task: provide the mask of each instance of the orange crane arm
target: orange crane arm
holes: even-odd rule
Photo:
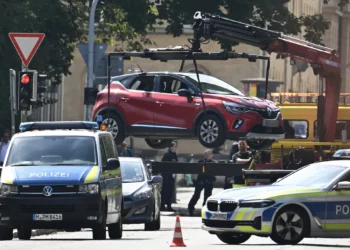
[[[272,31],[219,16],[206,13],[196,12],[194,16],[195,22],[193,26],[194,34],[194,39],[192,40],[193,50],[200,50],[200,43],[205,39],[222,39],[230,41],[243,43],[257,47],[270,53],[276,53],[280,55],[304,61],[310,64],[315,75],[325,78],[326,87],[325,96],[320,95],[318,101],[318,133],[321,141],[331,142],[334,141],[336,128],[341,81],[341,70],[340,59],[335,50],[285,35],[279,32]]]

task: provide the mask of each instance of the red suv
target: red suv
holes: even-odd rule
[[[249,146],[254,149],[268,149],[274,141],[284,138],[283,121],[279,108],[273,102],[255,97],[245,97],[240,91],[228,84],[212,76],[200,74],[200,84],[198,84],[196,73],[180,73],[156,72],[154,73],[143,73],[129,74],[113,77],[110,89],[110,129],[118,145],[128,136],[145,138],[147,144],[154,149],[166,148],[173,139],[192,139],[197,137],[203,146],[209,148],[216,148],[222,146],[226,139],[237,140],[241,139],[247,141]],[[102,115],[105,123],[107,121],[107,87],[98,93],[92,116],[95,121],[98,114]],[[201,84],[203,91],[203,101],[199,92]]]

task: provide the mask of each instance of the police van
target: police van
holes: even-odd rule
[[[99,124],[95,122],[32,122],[20,124],[21,132],[15,135],[11,140],[2,171],[0,185],[0,240],[13,240],[13,229],[18,229],[18,239],[27,240],[31,238],[32,229],[62,229],[68,231],[75,231],[84,228],[91,228],[93,233],[93,239],[106,239],[106,227],[108,227],[109,239],[120,239],[122,235],[122,208],[123,204],[121,171],[115,144],[111,133],[101,130]]]

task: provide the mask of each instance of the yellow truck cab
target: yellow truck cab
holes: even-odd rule
[[[348,148],[350,147],[350,141],[348,142],[342,131],[348,131],[345,135],[350,133],[350,105],[343,104],[339,104],[338,117],[336,127],[336,136],[334,142],[318,142],[316,137],[317,129],[317,102],[303,102],[305,103],[297,102],[281,101],[281,103],[277,102],[276,103],[280,108],[284,120],[285,138],[280,140],[272,145],[271,156],[271,161],[281,159],[281,148],[285,154],[294,149],[300,146],[304,148],[315,149],[321,149],[328,151],[332,148],[334,150]],[[295,93],[294,96],[300,99],[300,97],[305,97],[310,99],[313,95],[309,93]],[[282,93],[272,93],[272,96],[276,96],[280,97]]]

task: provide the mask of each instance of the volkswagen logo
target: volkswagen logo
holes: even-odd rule
[[[270,107],[267,107],[266,111],[268,116],[270,117],[272,115],[272,111]]]
[[[43,195],[47,197],[51,196],[53,192],[53,191],[52,187],[48,186],[45,186],[43,189]]]

